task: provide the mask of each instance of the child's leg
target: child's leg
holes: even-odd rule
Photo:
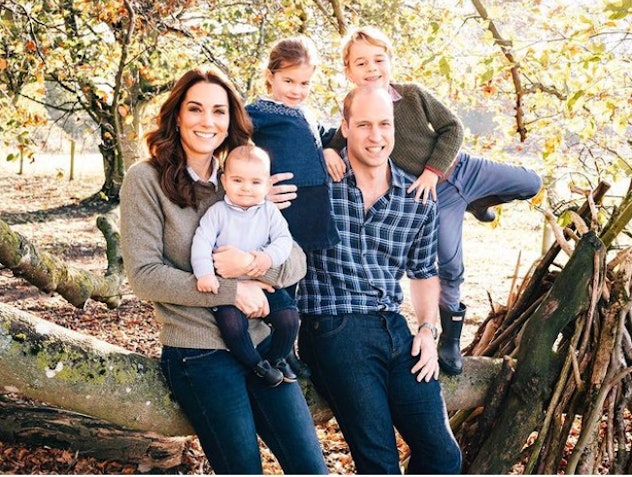
[[[286,309],[277,310],[270,313],[266,320],[273,328],[270,350],[267,357],[270,362],[274,364],[276,362],[287,357],[292,352],[299,328],[299,315],[296,308],[284,308]]]
[[[471,213],[479,220],[485,222],[492,222],[495,218],[495,213],[490,207],[515,200],[523,200],[533,197],[539,190],[542,183],[540,177],[532,170],[522,167],[492,162],[483,158],[473,157],[466,153],[462,153],[458,156],[462,164],[459,177],[454,178],[461,190],[468,203],[467,211]]]
[[[250,368],[253,368],[263,359],[255,347],[248,332],[248,318],[235,306],[226,305],[213,308],[213,313],[225,344],[233,355],[241,362]]]

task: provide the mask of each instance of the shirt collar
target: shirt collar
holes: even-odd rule
[[[207,182],[211,183],[217,187],[218,185],[218,172],[219,166],[218,168],[219,161],[213,156],[211,166],[211,174]],[[202,181],[201,177],[194,171],[192,167],[187,166],[187,171],[194,182]]]
[[[393,102],[396,102],[402,99],[402,97],[396,89],[390,84],[389,83],[388,90],[390,95]]]
[[[388,162],[391,173],[391,187],[406,188],[407,181],[404,172],[400,169],[394,165],[389,157]],[[340,153],[341,157],[345,163],[346,169],[343,179],[351,180],[355,185],[355,178],[354,173],[349,160],[346,146]]]
[[[264,204],[266,199],[265,199],[258,203],[254,205],[247,208],[234,204],[228,197],[227,195],[224,195],[224,201],[232,208],[233,208],[244,211],[259,207]]]

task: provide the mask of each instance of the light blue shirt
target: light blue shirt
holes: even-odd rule
[[[211,254],[215,248],[225,245],[232,245],[246,252],[257,251],[262,251],[268,254],[272,260],[272,267],[280,266],[288,258],[292,248],[293,240],[286,221],[277,207],[271,201],[266,201],[246,209],[233,205],[226,195],[223,201],[217,202],[207,210],[201,219],[193,239],[191,251],[191,264],[196,278],[215,273]]]

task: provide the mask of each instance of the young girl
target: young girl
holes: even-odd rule
[[[340,240],[332,218],[329,194],[330,181],[324,160],[323,147],[334,134],[335,129],[326,130],[314,120],[304,104],[310,91],[311,80],[318,63],[318,56],[314,44],[304,35],[280,40],[271,49],[265,75],[268,97],[261,98],[246,107],[254,126],[253,142],[271,155],[271,173],[293,172],[292,184],[297,186],[297,197],[288,208],[282,210],[294,240],[305,250],[330,248]]]
[[[536,195],[541,186],[541,178],[533,171],[526,168],[497,163],[460,151],[463,138],[463,128],[457,116],[428,91],[416,83],[391,83],[391,62],[393,49],[389,40],[381,31],[373,28],[361,28],[351,33],[343,44],[342,54],[346,77],[357,86],[374,85],[387,87],[394,103],[395,131],[395,145],[391,158],[395,164],[419,178],[408,188],[425,201],[429,194],[438,199],[439,223],[438,255],[441,284],[440,309],[442,332],[439,342],[439,363],[445,372],[452,375],[460,374],[462,370],[460,339],[466,307],[460,300],[460,287],[464,279],[462,240],[463,217],[467,210],[481,221],[490,222],[495,218],[492,206],[511,201],[528,199]],[[336,152],[328,148],[326,152],[328,170],[334,180],[341,180],[344,166]],[[337,133],[330,146],[338,149],[345,144]]]

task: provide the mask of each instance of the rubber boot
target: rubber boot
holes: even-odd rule
[[[500,204],[505,203],[499,196],[493,195],[492,196],[488,196],[477,199],[467,205],[466,211],[472,213],[480,222],[494,222],[496,215],[492,207]]]
[[[442,330],[439,340],[438,349],[438,358],[441,369],[448,375],[457,375],[462,373],[463,366],[460,348],[460,338],[467,306],[460,302],[460,310],[455,312],[447,309],[440,308],[440,315]]]

